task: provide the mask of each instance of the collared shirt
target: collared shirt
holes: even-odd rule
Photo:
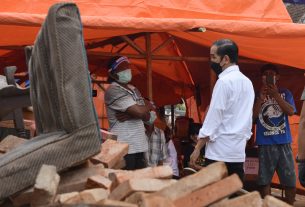
[[[166,142],[164,134],[164,132],[160,129],[156,127],[154,127],[154,129],[151,134],[150,136],[147,136],[148,144],[148,150],[146,154],[146,157],[148,165],[149,166],[154,167],[152,166],[157,166],[160,161],[164,161],[168,156],[168,154]]]
[[[252,83],[246,76],[241,73],[237,65],[233,65],[224,70],[219,76],[213,91],[211,103],[205,120],[199,132],[199,138],[209,137],[209,140],[206,145],[205,157],[212,160],[228,162],[245,162],[245,148],[247,140],[251,137],[252,133],[251,131],[252,127],[252,114],[254,99],[254,91]]]
[[[305,88],[304,88],[301,98],[302,102],[303,101],[305,100]]]
[[[116,117],[117,111],[124,112],[131,106],[136,104],[141,105],[145,105],[144,100],[141,96],[140,92],[133,86],[129,85],[130,90],[127,89],[121,86],[117,83],[113,82],[105,92],[105,100],[108,122],[109,120],[110,131],[118,136],[118,141],[123,142],[129,144],[129,149],[128,154],[130,154],[142,152],[146,152],[148,148],[148,145],[145,133],[145,128],[142,119],[133,119],[122,122],[119,122]]]

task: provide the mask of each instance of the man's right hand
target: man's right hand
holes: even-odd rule
[[[190,165],[191,167],[196,169],[198,166],[196,163],[200,155],[200,150],[197,148],[196,147],[190,157]]]

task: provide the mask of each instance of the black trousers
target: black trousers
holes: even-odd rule
[[[244,171],[243,164],[245,163],[241,162],[235,162],[237,163],[229,162],[225,162],[226,166],[228,170],[228,174],[231,175],[235,173],[238,175],[242,182],[244,181]],[[214,163],[218,161],[212,160],[205,158],[205,164],[206,166],[213,163]]]
[[[125,170],[133,170],[145,168],[147,165],[146,166],[146,161],[143,151],[142,153],[138,153],[130,154],[125,155],[124,158],[126,163]]]

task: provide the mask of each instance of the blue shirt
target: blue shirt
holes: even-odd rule
[[[267,95],[267,96],[261,106],[261,109],[258,117],[256,121],[256,143],[259,145],[265,145],[284,144],[291,143],[292,139],[290,129],[288,118],[288,115],[284,113],[278,104],[275,99]],[[292,95],[290,91],[286,89],[280,89],[279,92],[282,98],[291,105],[293,106],[295,113],[296,111],[294,100]]]

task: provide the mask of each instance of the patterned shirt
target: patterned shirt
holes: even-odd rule
[[[129,144],[129,149],[128,154],[132,154],[142,152],[146,152],[148,148],[148,145],[145,133],[145,128],[142,119],[133,119],[122,122],[119,122],[116,117],[117,111],[124,112],[131,106],[136,104],[141,105],[145,105],[144,99],[142,97],[139,91],[132,85],[128,85],[130,90],[126,89],[114,81],[105,92],[105,102],[110,129],[108,130],[118,136],[118,141],[123,142]]]
[[[146,154],[146,157],[148,165],[149,166],[154,167],[152,166],[157,166],[160,161],[164,161],[168,156],[168,152],[165,138],[164,133],[162,130],[156,127],[154,127],[154,131],[153,129],[151,136],[147,136],[148,144],[148,150]]]

